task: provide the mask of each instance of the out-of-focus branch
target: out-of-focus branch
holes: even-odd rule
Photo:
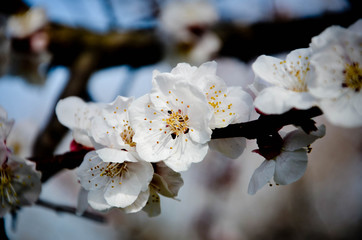
[[[297,126],[301,126],[306,131],[314,130],[314,121],[310,118],[316,117],[322,115],[322,111],[318,107],[314,107],[307,110],[291,110],[283,114],[279,115],[263,115],[257,120],[236,124],[232,124],[224,128],[214,129],[212,135],[212,139],[225,138],[240,137],[244,137],[248,139],[255,139],[266,135],[275,133],[284,126],[292,124]]]
[[[88,219],[102,223],[106,223],[106,219],[101,215],[86,211],[81,215],[77,215],[76,210],[76,208],[63,205],[60,205],[52,203],[39,199],[36,203],[37,205],[48,208],[57,212],[62,213],[67,213],[79,216],[79,217],[83,217]]]

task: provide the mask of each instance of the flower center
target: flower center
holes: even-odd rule
[[[127,171],[127,164],[125,163],[108,163],[108,164],[100,175],[100,176],[104,176],[105,175],[111,178],[112,178],[116,176],[121,176],[123,171]]]
[[[1,204],[2,208],[5,208],[5,201],[7,201],[10,205],[14,205],[19,202],[18,197],[17,199],[17,194],[12,185],[12,179],[13,179],[11,170],[7,165],[3,165],[0,169],[0,190]]]
[[[183,133],[187,134],[189,130],[188,126],[188,122],[189,118],[188,115],[183,115],[181,110],[180,109],[177,111],[169,110],[168,112],[169,116],[170,117],[165,120],[166,122],[166,127],[168,127],[170,128],[172,133],[171,134],[172,138],[174,139]]]
[[[345,70],[343,72],[345,79],[344,83],[342,83],[342,87],[347,87],[352,89],[356,91],[357,92],[359,92],[362,87],[362,67],[360,67],[359,63],[358,63],[355,62],[350,65],[351,64],[346,64]]]
[[[124,142],[132,147],[135,147],[137,143],[133,142],[134,131],[127,123],[126,125],[125,123],[123,132],[120,133],[120,135]]]

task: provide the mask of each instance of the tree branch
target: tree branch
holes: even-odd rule
[[[106,219],[101,215],[86,211],[81,215],[78,215],[76,212],[76,208],[63,205],[59,205],[45,201],[40,199],[35,203],[38,205],[43,207],[48,208],[57,212],[64,213],[69,213],[77,216],[86,218],[97,222],[104,223],[106,222]]]
[[[214,129],[212,135],[212,139],[226,138],[239,137],[244,137],[248,139],[255,139],[259,137],[274,133],[280,129],[284,126],[292,124],[295,125],[300,126],[307,132],[314,129],[310,125],[311,118],[316,117],[322,115],[322,111],[318,107],[314,107],[307,110],[291,110],[283,114],[279,115],[263,115],[257,120],[252,121],[243,123],[236,124],[232,124],[224,128],[220,128]],[[307,123],[307,126],[304,124]]]
[[[36,163],[36,168],[37,170],[42,172],[42,182],[46,181],[51,177],[63,169],[73,169],[79,166],[82,162],[85,155],[88,151],[89,150],[79,150],[81,151],[72,152],[68,152],[64,154],[52,156],[52,155],[48,156],[34,157],[28,159]]]

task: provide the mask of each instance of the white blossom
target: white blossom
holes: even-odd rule
[[[129,108],[130,113],[130,122],[135,133],[133,140],[136,144],[136,150],[140,157],[146,161],[151,162],[155,162],[164,161],[167,166],[177,172],[187,170],[191,163],[202,161],[208,150],[208,143],[211,137],[211,131],[209,124],[212,117],[212,113],[205,99],[205,96],[196,88],[187,82],[181,81],[173,81],[167,76],[163,77],[155,78],[153,82],[153,87],[150,93],[136,100]]]
[[[55,110],[57,117],[60,123],[72,130],[73,137],[76,142],[83,145],[87,147],[93,147],[93,144],[89,136],[90,126],[91,128],[91,122],[94,117],[100,114],[102,107],[106,105],[99,103],[85,103],[82,99],[78,97],[73,96],[60,100],[57,104]]]
[[[307,153],[309,151],[308,146],[317,139],[323,137],[325,134],[325,125],[320,125],[317,130],[307,134],[303,131],[299,129],[288,133],[283,139],[283,145],[280,154],[270,160],[266,160],[256,169],[251,178],[248,188],[248,194],[254,194],[273,178],[276,184],[284,185],[292,183],[298,180],[303,176],[306,169],[308,160]]]
[[[149,197],[149,184],[153,175],[153,169],[151,164],[140,160],[135,150],[136,143],[132,141],[134,133],[129,121],[128,114],[128,108],[134,99],[118,96],[115,101],[103,107],[96,116],[93,117],[89,133],[97,150],[91,152],[86,155],[82,164],[79,168],[77,172],[83,188],[88,191],[88,203],[94,208],[98,210],[105,210],[115,207],[124,209],[125,212],[136,212],[142,209],[145,205]]]
[[[252,104],[252,97],[240,87],[228,87],[224,81],[224,80],[216,75],[217,63],[214,61],[205,63],[198,67],[192,66],[186,63],[180,63],[169,73],[161,73],[157,71],[154,71],[153,78],[154,80],[161,79],[168,79],[168,81],[182,82],[186,82],[191,84],[200,90],[204,95],[207,101],[209,108],[213,112],[213,116],[209,124],[210,129],[222,128],[235,123],[245,122],[249,120]],[[238,157],[241,154],[245,147],[245,139],[239,138],[231,138],[229,139],[214,139],[210,141],[209,145],[228,156],[234,158]]]
[[[104,148],[87,153],[81,165],[77,170],[78,177],[83,188],[88,191],[88,202],[92,208],[100,211],[104,211],[113,208],[120,208],[129,213],[140,211],[145,205],[148,200],[149,194],[149,184],[153,175],[153,169],[150,163],[138,160],[134,155],[126,151],[120,150],[116,150],[109,148]]]
[[[133,141],[134,132],[130,124],[128,114],[128,108],[133,101],[133,98],[129,98],[118,96],[115,101],[109,104],[104,106],[97,116],[93,118],[90,131],[90,135],[94,140],[97,143],[107,147],[121,150],[134,151],[136,145]]]
[[[255,99],[254,104],[257,109],[266,114],[281,114],[293,108],[300,109],[308,109],[316,105],[316,99],[309,93],[308,86],[308,82],[312,79],[314,75],[310,65],[310,59],[312,52],[310,48],[306,48],[304,49],[298,49],[293,51],[287,55],[286,60],[279,59],[274,57],[262,55],[256,60],[252,66],[256,78],[255,83],[256,88],[261,91]]]
[[[8,120],[6,111],[0,107],[0,217],[3,217],[6,213],[19,207],[32,204],[37,200],[41,190],[40,172],[36,171],[34,164],[26,160],[13,155],[6,145],[6,139],[10,131],[13,124],[13,120]]]
[[[333,124],[345,127],[357,127],[362,126],[362,19],[348,29],[337,26],[333,26],[328,28],[318,36],[312,39],[311,47],[315,53],[311,59],[311,63],[315,69],[316,77],[310,83],[310,91],[319,101],[319,105],[327,118]]]

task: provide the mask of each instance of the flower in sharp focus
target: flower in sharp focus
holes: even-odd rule
[[[240,87],[227,87],[226,82],[216,75],[217,63],[213,61],[202,64],[200,67],[191,66],[186,63],[180,63],[169,73],[160,73],[156,71],[154,73],[153,80],[164,79],[168,79],[168,81],[181,82],[188,82],[200,90],[204,95],[207,101],[208,106],[213,113],[213,116],[209,124],[210,129],[222,128],[235,123],[245,122],[249,120],[250,114],[252,107],[252,97]],[[218,139],[210,141],[209,145],[229,157],[235,158],[239,156],[245,147],[245,139],[237,138],[233,138],[229,139]]]
[[[105,104],[97,103],[85,103],[81,98],[72,96],[61,100],[57,104],[55,110],[58,119],[60,123],[72,130],[73,137],[76,142],[84,146],[92,148],[93,144],[89,136],[92,118],[100,114],[102,108]]]
[[[178,81],[171,81],[166,77],[154,79],[151,93],[136,100],[129,108],[130,121],[135,132],[133,139],[136,144],[137,152],[142,159],[149,162],[155,162],[164,161],[167,166],[177,172],[187,170],[192,163],[198,162],[202,161],[208,150],[208,142],[211,137],[211,130],[209,127],[209,123],[212,117],[212,113],[205,99],[204,95],[189,83]]]
[[[319,105],[327,118],[333,124],[345,127],[357,127],[362,126],[362,20],[359,21],[347,29],[337,26],[333,26],[327,29],[319,35],[312,39],[311,47],[315,53],[311,59],[311,64],[315,67],[316,76],[310,84],[310,91],[319,101]]]
[[[19,207],[32,204],[37,200],[41,190],[41,182],[40,180],[41,176],[40,172],[36,171],[34,164],[12,154],[5,144],[6,138],[10,131],[13,124],[13,121],[7,119],[7,114],[0,106],[0,206],[0,217],[3,217],[6,213]]]
[[[255,81],[254,86],[261,91],[257,96],[254,102],[254,105],[257,109],[266,114],[281,114],[290,110],[293,108],[300,109],[308,109],[317,104],[315,98],[308,92],[308,83],[314,74],[310,65],[310,58],[312,54],[312,50],[309,47],[304,49],[298,49],[293,51],[287,55],[286,60],[283,60],[273,57],[262,55],[253,63],[252,68],[255,74]]]
[[[106,147],[120,150],[135,151],[136,144],[133,140],[134,132],[130,124],[128,114],[128,108],[133,101],[133,98],[129,98],[118,96],[114,102],[103,107],[99,114],[95,116],[92,122],[90,131],[90,135],[96,143],[100,144]]]
[[[126,213],[139,212],[146,204],[149,197],[149,185],[152,179],[153,173],[153,169],[150,163],[138,160],[135,156],[126,151],[112,151],[112,149],[103,148],[98,150],[87,153],[77,172],[78,177],[83,188],[88,191],[88,202],[92,208],[100,211],[104,211],[113,208],[122,208]]]
[[[154,170],[154,175],[149,187],[150,191],[150,195],[145,207],[143,209],[150,217],[159,215],[161,211],[159,194],[169,198],[175,198],[178,194],[179,189],[183,186],[183,181],[180,174],[174,171],[168,167],[162,162],[157,163],[153,164]]]
[[[284,185],[292,183],[298,180],[303,176],[307,166],[308,159],[307,154],[310,150],[309,145],[313,143],[316,139],[323,137],[325,134],[325,125],[320,125],[317,130],[308,134],[299,129],[288,133],[283,139],[282,147],[279,154],[270,159],[266,159],[254,172],[251,178],[248,188],[248,194],[254,194],[273,178],[276,184]]]

